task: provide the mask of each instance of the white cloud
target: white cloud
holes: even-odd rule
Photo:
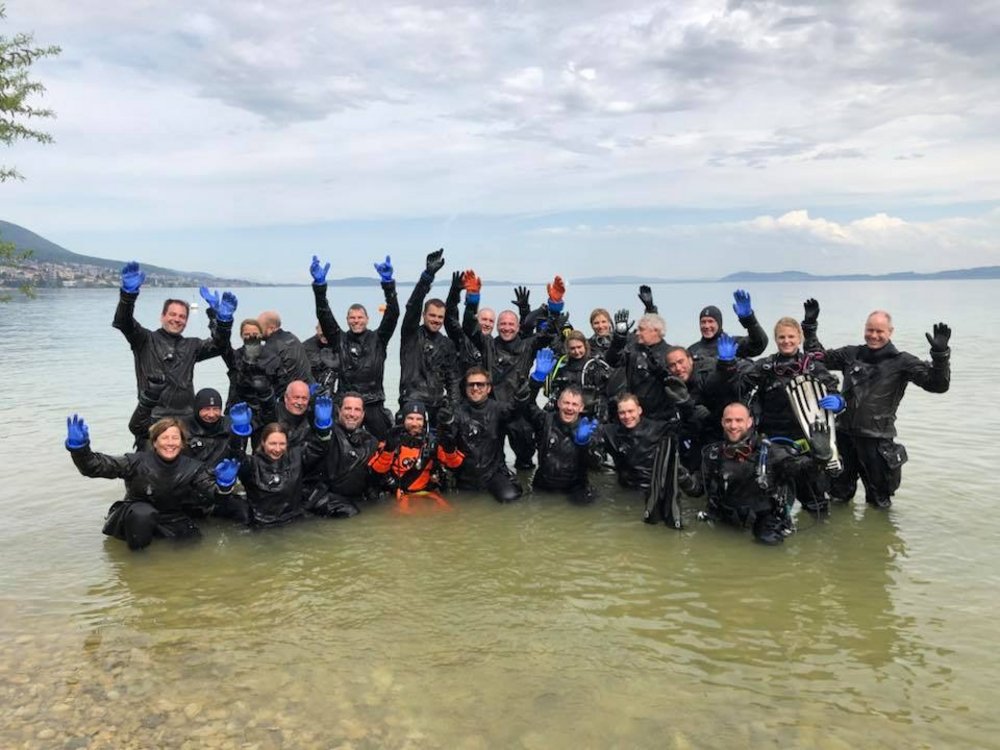
[[[35,69],[50,90],[44,102],[58,111],[54,147],[19,146],[2,154],[30,178],[28,183],[3,186],[3,216],[46,234],[131,231],[200,230],[467,215],[585,214],[576,224],[642,235],[631,223],[605,217],[622,212],[729,210],[755,219],[734,227],[685,221],[673,228],[649,227],[645,237],[712,237],[708,255],[781,238],[823,245],[824,252],[849,254],[853,264],[877,263],[859,248],[892,247],[897,262],[944,260],[941,250],[983,258],[998,235],[995,221],[965,228],[901,220],[931,207],[955,216],[952,204],[1000,202],[999,96],[1000,16],[989,1],[940,6],[927,0],[903,4],[882,0],[805,4],[792,0],[598,3],[594,0],[537,4],[415,1],[356,4],[297,0],[278,4],[147,0],[117,5],[89,0],[12,0],[5,29],[33,29],[40,43],[61,43],[65,53]],[[832,215],[868,218],[834,222]]]

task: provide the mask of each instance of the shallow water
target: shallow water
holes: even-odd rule
[[[601,476],[602,498],[594,507],[573,508],[557,497],[534,497],[507,507],[477,495],[455,495],[450,513],[427,510],[402,517],[386,502],[349,521],[314,521],[260,534],[207,523],[200,544],[174,546],[161,542],[139,555],[99,533],[104,512],[120,494],[120,483],[81,478],[62,447],[65,415],[77,410],[87,418],[96,450],[126,451],[134,382],[127,345],[110,326],[116,293],[98,290],[46,292],[33,302],[16,301],[0,309],[0,363],[6,388],[0,404],[5,455],[0,536],[0,747],[526,747],[1000,747],[996,736],[998,531],[990,439],[996,436],[990,352],[1000,345],[998,282],[762,285],[750,289],[764,326],[782,314],[800,315],[803,296],[822,300],[821,337],[830,345],[857,342],[866,311],[879,306],[894,311],[898,346],[925,355],[924,331],[941,318],[955,328],[952,391],[941,397],[910,390],[901,409],[900,431],[911,457],[892,511],[838,506],[825,524],[802,516],[799,531],[777,550],[753,545],[745,534],[694,523],[681,533],[640,523],[640,502]],[[654,288],[672,343],[696,340],[696,311],[707,302],[724,303],[732,290],[720,285],[664,285]],[[292,331],[309,332],[311,294],[305,289],[242,289],[239,315],[277,306]],[[566,296],[581,321],[595,305],[639,308],[631,287],[578,287]],[[330,290],[335,311],[358,299],[375,309],[378,289]],[[141,296],[138,319],[153,324],[164,295],[151,288]],[[198,386],[224,386],[223,369],[215,361],[198,366]],[[506,306],[507,291],[486,286],[483,302]],[[205,321],[194,316],[188,332],[203,330]]]

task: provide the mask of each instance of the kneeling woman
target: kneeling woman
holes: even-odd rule
[[[223,460],[215,466],[215,475],[220,493],[230,493],[239,477],[246,492],[250,524],[256,526],[272,526],[286,523],[304,516],[303,493],[304,477],[309,469],[324,457],[328,449],[332,419],[333,405],[330,397],[318,397],[314,409],[316,431],[302,444],[289,448],[287,428],[279,422],[269,423],[261,429],[258,447],[252,454]],[[241,444],[239,453],[244,454],[246,441],[252,431],[252,416],[250,408],[245,404],[235,404],[230,411],[231,430]]]
[[[160,419],[150,427],[149,434],[152,450],[115,456],[97,453],[90,449],[89,430],[82,417],[74,415],[67,419],[68,436],[65,444],[81,474],[88,477],[117,478],[125,480],[126,490],[125,498],[111,505],[103,530],[105,534],[126,541],[131,549],[136,550],[148,546],[154,538],[191,538],[200,536],[199,529],[182,508],[199,503],[210,509],[215,501],[215,479],[209,469],[201,462],[181,454],[186,438],[181,421],[171,417]]]

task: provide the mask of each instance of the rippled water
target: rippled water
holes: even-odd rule
[[[128,346],[110,325],[116,298],[110,290],[50,292],[0,307],[3,449],[0,543],[0,747],[29,747],[505,747],[999,747],[994,699],[998,682],[998,523],[992,449],[997,433],[992,352],[1000,345],[998,282],[889,284],[760,284],[750,290],[764,327],[783,313],[799,316],[801,298],[816,295],[823,303],[821,338],[829,345],[857,342],[866,311],[881,306],[894,312],[899,347],[925,354],[924,331],[941,318],[955,328],[952,391],[937,397],[912,389],[901,408],[900,431],[911,457],[892,511],[838,506],[826,524],[800,518],[801,529],[779,550],[755,546],[744,533],[692,524],[680,533],[641,524],[639,501],[602,476],[603,499],[592,508],[569,507],[561,498],[536,496],[506,507],[478,495],[455,495],[452,511],[400,515],[385,502],[346,522],[314,521],[260,534],[208,523],[201,544],[183,546],[158,543],[141,555],[100,534],[103,513],[120,494],[120,483],[80,478],[62,447],[65,415],[77,410],[87,418],[96,450],[125,452],[134,385]],[[696,311],[706,303],[724,304],[732,290],[719,285],[664,285],[654,288],[673,343],[697,339]],[[241,290],[241,314],[277,306],[288,328],[306,335],[311,326],[308,288]],[[595,305],[640,307],[630,287],[571,287],[566,300],[581,321]],[[330,290],[336,311],[357,300],[375,309],[378,289]],[[141,295],[137,318],[152,325],[164,295],[152,288]],[[223,370],[216,362],[199,365],[198,386],[224,386]],[[486,287],[483,302],[507,307],[508,291]],[[194,316],[189,332],[203,331],[204,321]]]

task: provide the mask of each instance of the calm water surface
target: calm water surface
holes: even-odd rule
[[[261,534],[206,523],[200,545],[157,544],[140,555],[99,533],[106,507],[121,496],[120,482],[82,479],[63,448],[66,414],[79,411],[88,420],[95,449],[113,454],[129,449],[126,423],[135,399],[131,357],[123,337],[110,326],[117,294],[110,290],[65,290],[0,307],[3,524],[0,528],[0,747],[433,747],[486,748],[677,747],[997,747],[998,622],[997,483],[993,472],[997,429],[995,353],[1000,347],[1000,282],[887,284],[760,284],[750,289],[766,329],[782,314],[801,315],[801,299],[814,295],[822,301],[821,337],[828,346],[859,342],[864,316],[875,306],[894,312],[899,347],[927,356],[923,333],[938,319],[953,325],[953,386],[945,397],[910,390],[901,409],[900,432],[911,458],[891,512],[838,506],[826,524],[800,517],[800,531],[778,550],[755,546],[745,534],[691,523],[680,533],[641,524],[639,500],[602,477],[603,499],[591,508],[568,507],[560,498],[536,496],[506,508],[481,495],[456,495],[452,511],[399,515],[389,503],[373,506],[348,522],[315,521]],[[729,312],[731,288],[710,284],[654,287],[672,344],[697,339],[697,310],[710,302]],[[241,289],[238,318],[274,306],[304,339],[313,325],[309,288]],[[632,287],[570,287],[566,305],[582,323],[593,306],[640,308]],[[376,309],[379,289],[330,289],[338,315],[354,300]],[[141,322],[154,326],[165,293],[146,288],[136,311]],[[224,370],[216,360],[199,366],[196,385],[225,389]],[[483,304],[508,307],[509,290],[486,286]],[[195,314],[187,332],[204,331],[204,315]]]

